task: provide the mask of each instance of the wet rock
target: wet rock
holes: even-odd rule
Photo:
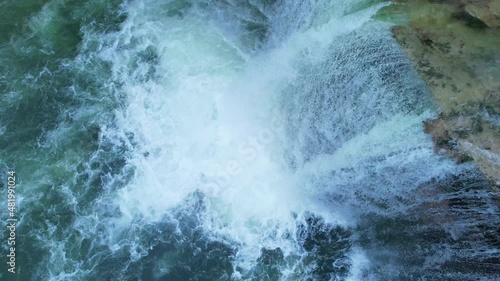
[[[455,18],[464,22],[470,27],[475,28],[484,28],[489,26],[486,24],[479,18],[472,13],[466,10],[453,14],[454,18]]]
[[[491,180],[500,181],[500,31],[496,22],[500,13],[500,1],[475,0],[443,1],[416,0],[402,4],[396,4],[388,8],[400,13],[405,13],[408,19],[407,23],[392,28],[393,36],[403,48],[432,93],[434,99],[442,111],[438,119],[429,121],[424,124],[425,131],[431,134],[436,145],[436,152],[455,158],[459,164],[473,158],[481,169]]]
[[[470,20],[473,22],[481,22],[484,26],[491,27],[500,27],[500,18],[498,15],[498,5],[497,0],[492,0],[488,2],[484,1],[474,2],[467,4],[464,8],[466,15],[470,16]]]
[[[466,154],[461,151],[458,142],[450,128],[449,123],[442,119],[435,119],[424,122],[424,131],[432,136],[432,138],[435,144],[436,153],[448,156],[456,160],[457,164],[459,164],[473,160],[473,158]]]

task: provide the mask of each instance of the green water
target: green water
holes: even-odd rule
[[[82,42],[84,31],[99,34],[118,30],[125,16],[118,12],[119,1],[3,1],[0,5],[2,13],[0,35],[0,73],[2,136],[0,140],[0,157],[3,169],[15,170],[18,176],[18,213],[22,222],[18,229],[18,280],[28,280],[47,275],[39,270],[56,270],[61,266],[70,266],[52,256],[55,250],[50,243],[43,245],[47,241],[74,241],[76,247],[66,256],[80,255],[81,247],[89,246],[89,237],[85,238],[77,231],[69,236],[65,229],[71,226],[77,216],[92,213],[91,200],[103,192],[100,176],[106,173],[105,163],[112,160],[92,160],[98,148],[98,136],[100,127],[113,119],[108,111],[117,107],[118,98],[113,96],[109,85],[103,85],[109,75],[109,66],[90,55],[99,47],[100,42]],[[41,263],[53,264],[45,269],[34,266]],[[2,280],[17,280],[5,275],[4,266]],[[79,197],[79,201],[68,205],[61,202],[71,201]]]

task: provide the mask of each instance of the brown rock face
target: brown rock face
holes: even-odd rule
[[[436,146],[436,151],[454,158],[460,163],[473,158],[487,176],[500,183],[500,22],[498,16],[500,8],[500,0],[485,1],[436,1],[419,0],[405,3],[403,8],[393,5],[399,11],[404,10],[410,22],[406,25],[392,27],[393,36],[400,44],[413,62],[422,79],[426,82],[436,102],[443,112],[438,119],[425,122],[425,131],[433,136]]]
[[[437,119],[424,122],[424,132],[431,135],[434,142],[435,143],[436,153],[448,156],[455,159],[458,164],[472,160],[472,158],[465,153],[463,153],[460,149],[453,132],[450,127],[448,122],[443,119]]]

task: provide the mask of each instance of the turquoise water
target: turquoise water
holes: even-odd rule
[[[3,264],[0,280],[471,280],[500,278],[498,197],[472,163],[459,165],[435,154],[430,137],[422,132],[422,122],[438,114],[428,91],[389,32],[390,24],[372,19],[385,4],[377,1],[152,1],[5,1],[1,3],[0,69],[0,160],[2,171],[17,171],[16,275],[12,275]],[[4,230],[8,214],[1,211]],[[2,173],[1,182],[6,188],[7,174]],[[2,249],[7,253],[7,237]]]

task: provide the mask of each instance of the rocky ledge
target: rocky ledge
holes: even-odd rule
[[[500,0],[421,0],[405,1],[401,0],[388,7],[382,13],[401,23],[392,28],[393,36],[400,44],[413,62],[422,79],[426,82],[436,102],[443,111],[437,119],[425,122],[424,130],[432,135],[437,152],[455,158],[459,163],[471,160],[476,161],[481,170],[493,181],[500,186]],[[402,17],[408,21],[401,21]]]

